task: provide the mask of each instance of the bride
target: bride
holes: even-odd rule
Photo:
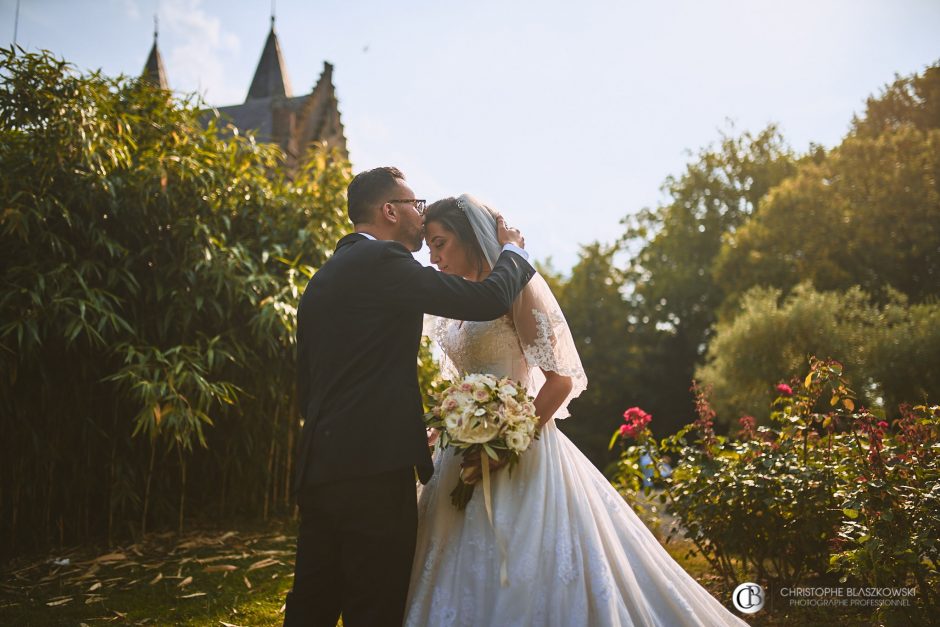
[[[511,475],[503,469],[491,476],[493,524],[487,516],[480,489],[463,512],[452,506],[449,492],[457,482],[463,459],[452,450],[437,450],[433,479],[420,491],[417,546],[413,565],[405,624],[414,626],[601,625],[747,625],[714,598],[674,561],[616,491],[554,423],[568,416],[568,403],[586,388],[587,380],[562,311],[543,278],[537,274],[518,297],[510,313],[494,322],[466,322],[433,318],[430,334],[442,349],[442,373],[453,380],[463,373],[488,373],[525,382],[543,424],[540,438],[524,453]],[[436,201],[425,213],[425,234],[433,263],[443,271],[481,281],[498,258],[495,213],[470,195]],[[503,545],[509,585],[500,585]],[[479,471],[478,465],[467,467],[463,476]]]

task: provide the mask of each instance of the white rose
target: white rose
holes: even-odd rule
[[[525,420],[525,416],[522,415],[518,412],[506,407],[503,412],[503,417],[505,421],[511,425],[515,425]]]
[[[506,445],[512,450],[518,453],[525,451],[528,447],[531,441],[531,439],[528,434],[517,431],[511,431],[506,434]]]
[[[461,441],[463,434],[469,426],[469,421],[473,415],[472,411],[468,412],[466,408],[459,408],[445,418],[445,425],[453,438]]]
[[[462,442],[474,444],[475,443],[485,443],[490,441],[498,435],[499,431],[499,426],[494,420],[486,420],[482,417],[473,417],[465,422],[459,438]]]
[[[461,414],[457,413],[449,413],[444,418],[444,425],[447,431],[453,436],[461,427]]]
[[[467,375],[463,380],[462,383],[474,387],[485,385],[487,380],[484,374],[475,373]]]
[[[505,397],[504,404],[506,405],[507,409],[513,412],[518,413],[523,412],[522,407],[515,398],[511,397]]]
[[[456,402],[456,406],[459,411],[463,412],[469,407],[475,404],[470,394],[465,392],[456,392],[451,398]]]
[[[511,384],[507,383],[499,386],[499,394],[514,397],[519,391]]]

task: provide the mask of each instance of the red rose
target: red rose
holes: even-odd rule
[[[625,422],[619,429],[620,435],[624,437],[635,437],[642,432],[645,427],[651,420],[651,416],[638,407],[632,407],[627,410],[623,414]]]

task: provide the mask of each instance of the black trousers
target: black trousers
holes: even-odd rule
[[[284,626],[289,627],[334,627],[341,613],[345,627],[400,626],[403,620],[416,539],[417,523],[417,507],[414,469],[410,467],[379,475],[331,482],[301,488],[299,499],[301,517],[293,586],[287,597]]]

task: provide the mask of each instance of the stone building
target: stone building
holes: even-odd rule
[[[313,90],[304,95],[294,97],[272,18],[271,27],[245,101],[240,104],[216,107],[219,114],[242,132],[252,131],[258,141],[278,144],[284,152],[288,169],[294,169],[300,164],[307,149],[313,142],[325,142],[328,146],[337,148],[344,157],[348,157],[347,146],[332,78],[333,66],[325,61],[323,70]],[[153,44],[141,77],[164,89],[169,89],[166,73],[158,47],[156,31]]]

